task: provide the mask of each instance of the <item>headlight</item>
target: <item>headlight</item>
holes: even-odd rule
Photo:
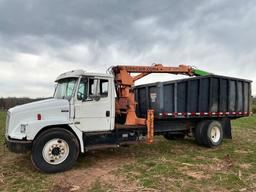
[[[20,131],[21,133],[25,133],[26,131],[27,124],[21,124]]]

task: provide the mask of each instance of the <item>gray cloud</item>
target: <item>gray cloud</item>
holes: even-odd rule
[[[186,63],[218,74],[234,76],[256,80],[255,73],[256,50],[255,46],[256,41],[254,37],[256,29],[256,1],[233,1],[229,0],[203,1],[193,1],[189,0],[177,1],[162,0],[158,1],[140,0],[111,0],[107,1],[103,0],[88,1],[84,0],[69,1],[57,0],[0,0],[0,85],[1,89],[0,96],[30,96],[34,97],[51,95],[53,88],[52,83],[57,75],[68,70],[82,68],[89,71],[104,72],[109,66],[122,63],[139,65],[144,64],[149,65],[155,62],[175,66],[181,63]],[[141,81],[140,83],[159,80],[168,80],[176,77],[169,75],[154,75]],[[255,85],[252,92],[256,93]]]

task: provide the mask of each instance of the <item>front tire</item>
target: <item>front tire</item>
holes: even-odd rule
[[[79,144],[77,139],[73,133],[63,128],[51,128],[40,134],[33,143],[32,154],[31,158],[34,165],[40,170],[44,172],[51,173],[60,172],[65,171],[69,169],[73,166],[77,159],[79,154]]]

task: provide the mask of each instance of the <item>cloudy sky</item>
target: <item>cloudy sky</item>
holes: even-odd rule
[[[0,0],[0,96],[19,96],[42,97],[51,96],[54,88],[54,80],[61,73],[69,70],[78,69],[104,73],[109,66],[119,64],[142,65],[150,65],[154,63],[161,63],[171,66],[176,66],[182,63],[194,66],[218,74],[246,78],[256,81],[256,0],[213,0],[209,1],[197,0],[158,0],[72,0]],[[171,75],[151,75],[141,82],[162,81],[175,78]],[[253,86],[253,94],[256,95],[256,86]]]

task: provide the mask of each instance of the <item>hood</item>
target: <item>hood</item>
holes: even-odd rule
[[[52,124],[52,122],[59,124],[65,124],[69,122],[69,101],[62,99],[48,99],[46,100],[38,101],[14,107],[8,110],[8,117],[9,121],[6,127],[6,134],[12,138],[17,139],[24,139],[22,138],[32,139],[35,135],[36,130],[40,130],[41,128]],[[26,133],[21,133],[20,128],[22,123],[27,126]],[[38,118],[40,114],[40,120]]]
[[[51,108],[62,107],[64,108],[69,106],[69,101],[64,99],[48,99],[44,100],[33,102],[27,104],[19,105],[9,109],[9,112],[12,113],[17,113],[26,111],[30,110],[29,111],[39,110],[43,110],[47,108],[47,109]]]

